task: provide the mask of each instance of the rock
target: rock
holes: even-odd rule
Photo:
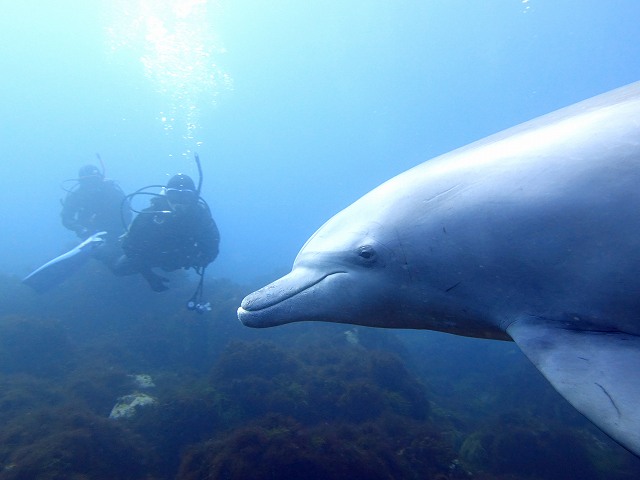
[[[157,400],[147,394],[141,393],[136,393],[128,395],[119,398],[117,403],[112,409],[109,418],[115,419],[122,418],[129,418],[135,415],[137,409],[144,406],[157,403]]]

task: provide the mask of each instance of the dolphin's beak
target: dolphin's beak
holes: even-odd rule
[[[281,315],[285,310],[278,312],[277,306],[316,285],[329,276],[339,273],[346,273],[342,271],[320,271],[299,267],[281,278],[245,297],[238,309],[238,318],[244,325],[252,327],[267,327],[291,322],[297,319],[293,318],[285,318]]]

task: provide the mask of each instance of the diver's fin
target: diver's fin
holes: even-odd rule
[[[605,432],[636,455],[640,456],[640,337],[619,332],[604,332],[567,329],[559,324],[522,320],[514,323],[506,330],[526,355],[558,391],[579,411]]]
[[[59,284],[69,277],[83,265],[91,256],[93,250],[104,242],[103,236],[107,232],[98,232],[85,240],[80,244],[71,250],[57,257],[41,266],[22,280],[23,283],[31,287],[38,292],[41,293]]]

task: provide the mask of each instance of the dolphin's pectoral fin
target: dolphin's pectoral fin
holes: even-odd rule
[[[578,410],[610,436],[634,453],[640,456],[640,412],[637,405],[640,400],[640,337],[620,332],[598,332],[563,328],[562,325],[542,323],[538,320],[522,320],[514,323],[506,330],[526,355],[558,391]]]

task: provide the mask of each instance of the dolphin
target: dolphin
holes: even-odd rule
[[[238,311],[239,320],[248,327],[268,327],[299,321],[321,321],[389,328],[427,329],[474,337],[514,341],[567,401],[619,443],[640,457],[640,82],[636,82],[514,127],[421,164],[385,182],[327,221],[301,248],[290,273],[244,298]]]

